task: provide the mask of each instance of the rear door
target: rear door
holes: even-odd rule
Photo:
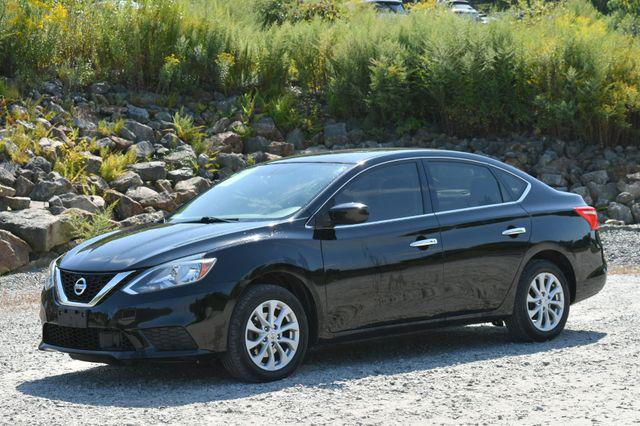
[[[514,279],[525,252],[528,248],[531,231],[531,221],[528,214],[517,201],[528,189],[528,183],[507,171],[475,162],[458,160],[425,160],[433,206],[440,224],[444,263],[444,292],[441,299],[443,305],[449,313],[469,313],[497,308],[503,300]]]
[[[365,171],[351,181],[328,202],[327,208],[337,204],[355,202],[367,204],[371,215],[365,223],[354,225],[336,225],[332,230],[326,230],[322,239],[322,246],[325,270],[329,327],[331,331],[345,331],[380,323],[400,321],[429,315],[438,305],[432,303],[442,284],[443,271],[440,238],[437,221],[431,210],[428,193],[421,188],[426,182],[421,163],[410,160],[377,166]]]

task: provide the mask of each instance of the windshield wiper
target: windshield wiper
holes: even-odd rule
[[[219,223],[223,223],[236,222],[240,219],[234,218],[221,218],[209,216],[204,216],[200,218],[191,219],[183,221],[177,222],[180,223],[202,223],[206,224]]]

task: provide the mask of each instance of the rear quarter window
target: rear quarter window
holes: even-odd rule
[[[528,185],[526,181],[507,172],[499,169],[493,169],[498,178],[501,184],[501,188],[503,193],[503,197],[506,202],[511,201],[515,201],[521,198],[525,191]]]

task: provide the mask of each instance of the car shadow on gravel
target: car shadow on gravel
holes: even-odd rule
[[[491,360],[583,346],[595,343],[604,337],[605,333],[582,330],[566,330],[555,340],[543,343],[512,343],[504,328],[483,325],[432,330],[403,336],[322,347],[312,352],[296,375],[281,381],[263,384],[250,384],[240,383],[227,376],[220,365],[170,364],[143,365],[127,367],[97,366],[74,372],[50,376],[17,385],[17,390],[26,395],[82,405],[148,408],[157,408],[236,399],[255,396],[293,387],[340,389],[347,381],[382,375],[390,375],[424,371],[478,361]]]

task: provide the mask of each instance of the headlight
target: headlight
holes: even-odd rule
[[[123,291],[132,295],[151,292],[185,285],[195,283],[203,279],[213,267],[216,262],[216,258],[207,258],[202,254],[183,258],[155,267],[145,272],[125,287]]]
[[[47,290],[51,289],[54,286],[57,272],[57,264],[60,258],[64,257],[63,256],[59,256],[52,261],[49,266],[47,279],[45,282],[44,289]]]

